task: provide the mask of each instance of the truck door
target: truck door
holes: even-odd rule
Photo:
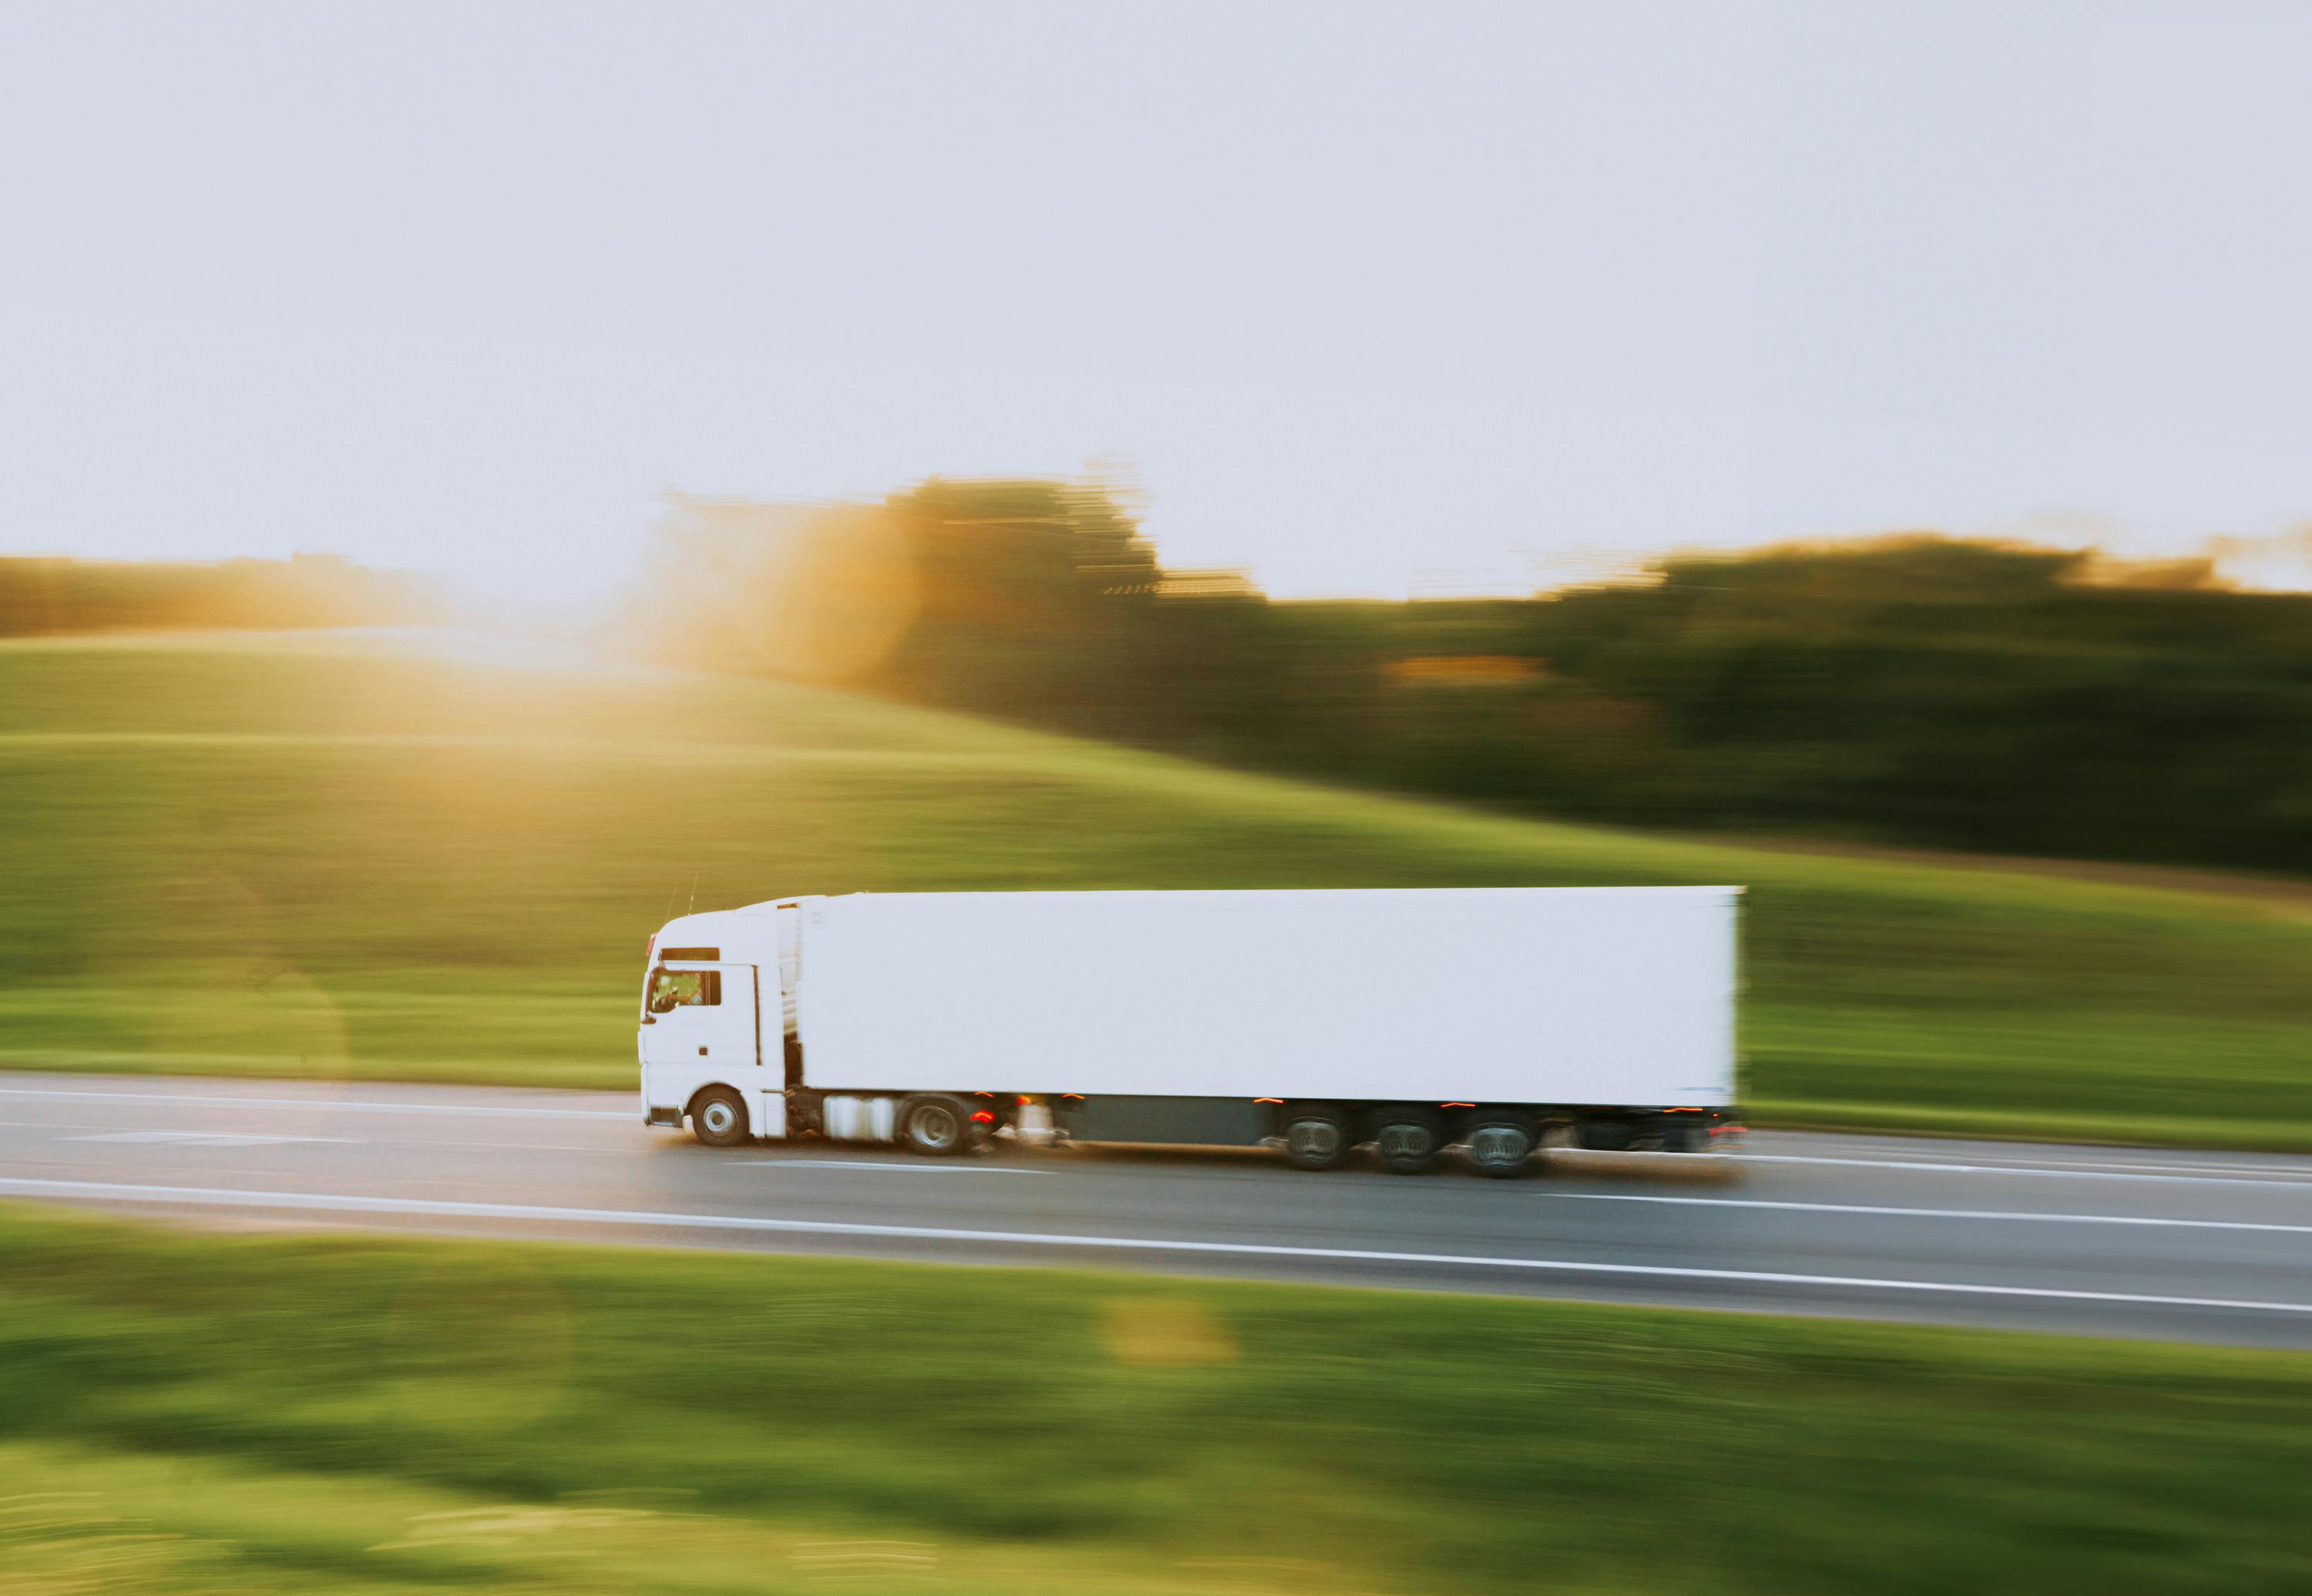
[[[721,1079],[751,1091],[754,1084],[749,1074],[758,1066],[761,1057],[758,1044],[758,1011],[755,970],[750,965],[670,962],[654,970],[647,1006],[651,1022],[644,1036],[644,1053],[653,1072],[705,1083]]]

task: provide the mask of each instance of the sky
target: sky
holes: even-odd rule
[[[486,593],[542,601],[598,598],[629,577],[666,490],[775,499],[873,497],[928,475],[1092,474],[1132,486],[1167,564],[1242,567],[1280,595],[1520,591],[1654,551],[1909,529],[2099,541],[2137,556],[2287,535],[2312,521],[2312,4],[2097,0],[1657,4],[1133,5],[115,4],[13,0],[0,8],[0,551],[178,558],[314,549],[447,573]]]

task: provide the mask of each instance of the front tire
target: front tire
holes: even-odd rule
[[[943,1095],[926,1095],[906,1099],[900,1107],[898,1133],[900,1141],[909,1151],[924,1156],[950,1157],[965,1149],[969,1139],[971,1122],[968,1109],[959,1100]]]
[[[694,1101],[690,1110],[694,1135],[701,1144],[719,1147],[737,1145],[749,1138],[749,1122],[744,1102],[735,1092],[719,1087],[705,1092]]]

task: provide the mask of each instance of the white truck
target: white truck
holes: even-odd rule
[[[675,918],[650,940],[638,1035],[644,1118],[715,1145],[806,1136],[897,1143],[930,1156],[971,1151],[1025,1116],[1073,1141],[1278,1146],[1300,1168],[1328,1169],[1367,1143],[1388,1170],[1417,1174],[1454,1144],[1483,1173],[1514,1174],[1538,1145],[1708,1152],[1734,1127],[1738,887],[867,894],[792,899]]]

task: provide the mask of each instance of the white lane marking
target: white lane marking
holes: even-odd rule
[[[449,1151],[479,1150],[525,1153],[565,1153],[610,1158],[631,1158],[635,1151],[630,1146],[588,1146],[539,1143],[507,1144],[463,1140],[414,1140],[380,1136],[369,1139],[373,1145]]]
[[[2156,1216],[2126,1216],[2022,1211],[1975,1210],[1758,1199],[1698,1197],[1669,1195],[1555,1192],[1542,1194],[1553,1200],[1646,1203],[1876,1215],[2207,1229],[2312,1234],[2312,1223],[2269,1223]]]
[[[2278,1171],[2264,1176],[2234,1175],[2227,1176],[2116,1172],[2132,1166],[2080,1168],[1953,1162],[1881,1160],[1744,1152],[1730,1156],[1732,1167],[1756,1162],[1958,1173],[2040,1176],[2072,1179],[2279,1188],[2312,1182],[2312,1171],[2298,1173]],[[2188,1169],[2195,1166],[2141,1166],[2147,1169]]]
[[[532,1143],[504,1144],[460,1138],[448,1140],[372,1136],[365,1138],[288,1137],[258,1138],[278,1141],[346,1141],[381,1146],[453,1150],[482,1150],[525,1153],[565,1153],[604,1157],[632,1157],[635,1150],[630,1144],[594,1145]],[[56,1132],[102,1129],[102,1124],[0,1119],[0,1128],[23,1128]],[[101,1137],[57,1136],[57,1140],[97,1140]]]
[[[70,1136],[57,1138],[64,1141],[151,1144],[211,1145],[231,1147],[293,1144],[360,1144],[354,1138],[201,1132],[172,1129],[153,1129]]]
[[[793,1170],[831,1168],[870,1170],[915,1173],[1024,1175],[1051,1175],[1056,1171],[1004,1166],[988,1166],[804,1158],[801,1159],[763,1159],[727,1161],[733,1166],[772,1167]]]
[[[640,1113],[545,1108],[489,1108],[469,1105],[396,1103],[314,1098],[267,1099],[232,1096],[66,1091],[60,1089],[0,1088],[0,1096],[72,1099],[77,1101],[188,1104],[215,1108],[258,1108],[281,1109],[338,1109],[371,1112],[615,1120],[641,1123]]]
[[[1972,1167],[2115,1171],[2140,1171],[2203,1173],[2220,1169],[2233,1175],[2264,1175],[2285,1179],[2312,1178],[2312,1158],[2300,1158],[2286,1162],[2257,1163],[2229,1162],[2220,1164],[2089,1157],[2058,1157],[2053,1162],[2034,1162],[2027,1159],[1977,1155],[1971,1159],[1953,1157],[1937,1159],[1922,1153],[1912,1161],[1939,1167]],[[1843,1154],[1779,1155],[1758,1153],[1751,1156],[1806,1157],[1815,1162],[1871,1164],[1886,1161],[1859,1153]],[[2048,1153],[2061,1153],[2060,1145],[2040,1144]],[[1786,1135],[1802,1138],[1807,1133],[1774,1133],[1777,1141]],[[1930,1147],[1942,1144],[1924,1139],[1915,1144]],[[2231,1159],[2233,1155],[2211,1153],[2210,1156]],[[2080,1152],[2096,1151],[2081,1145]]]
[[[712,1229],[790,1234],[845,1235],[1022,1246],[1467,1267],[1605,1276],[1618,1276],[2110,1303],[2162,1308],[2248,1311],[2312,1316],[2312,1302],[2288,1302],[1690,1267],[1525,1258],[1307,1246],[981,1230],[689,1213],[593,1209],[465,1201],[92,1182],[0,1177],[0,1190],[80,1200],[183,1203],[279,1209],[505,1219],[661,1229]]]

